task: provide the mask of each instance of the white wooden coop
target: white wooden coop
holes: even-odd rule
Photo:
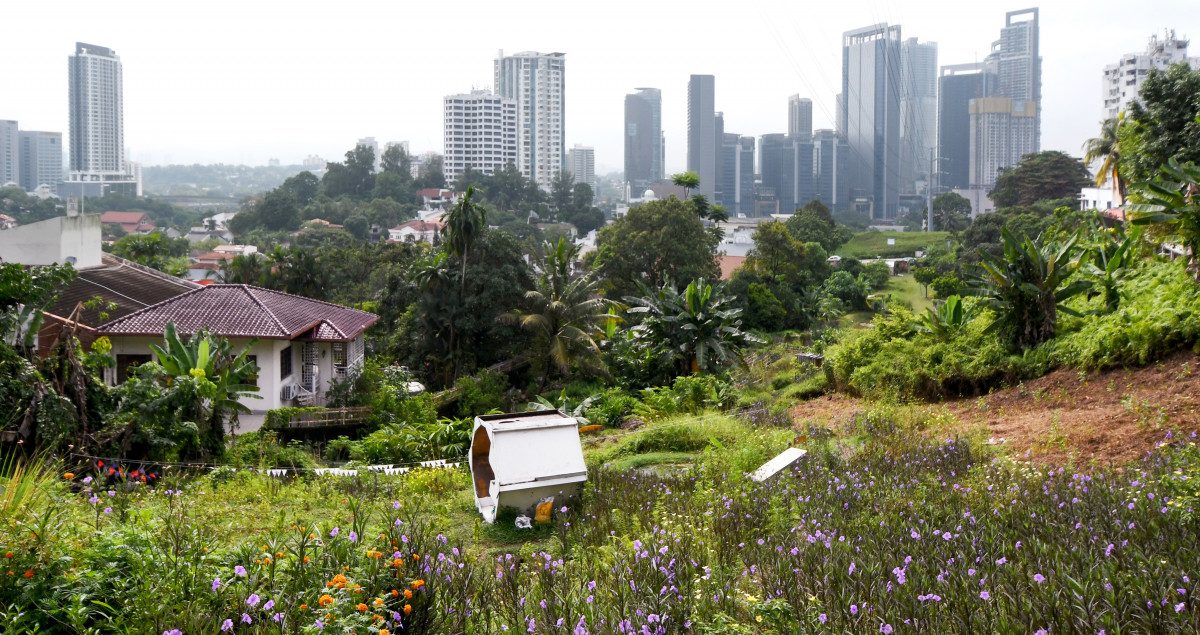
[[[474,484],[476,506],[488,523],[494,522],[498,509],[512,507],[526,513],[543,498],[554,497],[556,506],[567,497],[578,494],[588,477],[576,420],[556,410],[545,410],[520,413],[479,416],[475,418],[469,461]]]

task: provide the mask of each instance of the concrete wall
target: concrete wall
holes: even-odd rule
[[[77,216],[63,216],[0,231],[0,260],[28,265],[41,266],[71,262],[77,269],[101,265],[101,230],[100,215],[81,215]]]

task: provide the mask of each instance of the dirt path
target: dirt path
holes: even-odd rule
[[[963,433],[983,434],[989,442],[1003,446],[1010,456],[1057,462],[1070,458],[1085,462],[1120,462],[1140,457],[1175,428],[1185,434],[1200,431],[1200,356],[1184,351],[1150,366],[1083,375],[1067,368],[1018,386],[980,397],[954,400],[926,407],[947,410],[957,418],[957,425]],[[837,424],[850,420],[856,412],[869,408],[869,403],[837,393],[800,404],[792,410],[797,421],[815,419]]]

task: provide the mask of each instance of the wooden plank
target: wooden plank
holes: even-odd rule
[[[807,451],[799,448],[792,447],[785,450],[760,467],[751,475],[751,479],[757,482],[762,482],[771,478],[791,466],[808,453]]]

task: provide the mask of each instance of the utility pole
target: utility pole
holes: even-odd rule
[[[927,187],[927,227],[926,231],[930,232],[934,231],[933,226],[933,211],[932,207],[935,188],[934,187],[934,179],[937,172],[935,165],[935,148],[930,148],[929,177]]]

